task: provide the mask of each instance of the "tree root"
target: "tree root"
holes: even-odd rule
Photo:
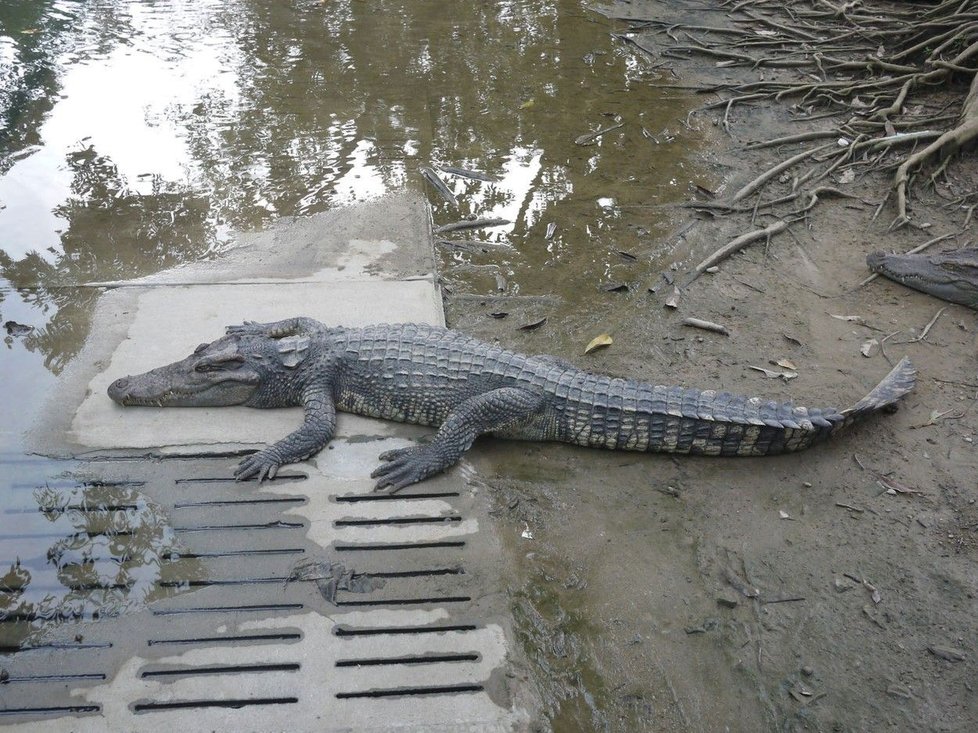
[[[946,132],[921,150],[911,155],[898,167],[894,180],[897,198],[897,216],[891,228],[902,226],[910,222],[907,213],[907,187],[910,170],[920,165],[936,154],[951,155],[978,138],[978,74],[972,81],[971,88],[963,106],[960,122],[956,127]]]
[[[803,191],[841,170],[848,171],[839,183],[854,180],[850,172],[892,174],[889,192],[872,218],[885,206],[896,207],[894,226],[909,224],[908,199],[913,172],[939,158],[943,160],[930,177],[931,183],[944,174],[950,157],[978,136],[978,26],[978,9],[972,0],[942,0],[935,5],[886,6],[886,13],[858,0],[816,0],[803,4],[771,0],[725,0],[708,12],[724,13],[729,25],[706,21],[694,26],[650,20],[633,27],[633,43],[657,52],[720,59],[719,66],[758,70],[757,80],[742,79],[698,89],[721,97],[701,107],[699,111],[720,110],[716,122],[729,133],[734,110],[753,103],[792,100],[799,123],[831,118],[828,129],[810,130],[744,146],[749,150],[816,141],[815,147],[792,154],[743,185],[727,201],[690,205],[720,215],[768,210],[787,222],[812,209],[819,196]],[[696,274],[728,255],[721,254],[783,230],[779,222],[737,237],[697,266]],[[968,82],[959,114],[944,114],[953,103],[937,111],[927,102],[934,88],[957,89],[961,80]],[[767,186],[775,191],[768,201],[748,206],[745,200]],[[804,209],[777,212],[777,206],[812,194]],[[811,163],[806,170],[790,179],[785,174],[792,169]],[[835,138],[843,142],[840,150],[833,141],[819,146],[817,141]],[[970,222],[976,205],[968,201],[966,221]]]

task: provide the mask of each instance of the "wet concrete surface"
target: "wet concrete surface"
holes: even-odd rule
[[[76,456],[82,460],[23,464],[25,475],[11,478],[19,501],[5,509],[5,519],[20,518],[17,532],[5,521],[0,548],[19,558],[3,580],[0,634],[6,690],[0,714],[12,730],[280,729],[286,717],[289,730],[509,730],[528,727],[536,716],[533,690],[521,682],[505,596],[498,591],[497,540],[488,527],[487,496],[469,467],[396,495],[374,492],[369,474],[383,451],[409,444],[425,431],[342,414],[328,450],[264,483],[235,481],[232,468],[242,455],[296,429],[302,410],[121,408],[104,394],[111,379],[180,357],[246,310],[264,322],[302,313],[339,326],[398,320],[442,324],[443,314],[435,279],[427,207],[417,196],[400,194],[255,233],[226,256],[136,281],[111,284],[92,315],[95,332],[53,391],[29,444],[33,453]]]

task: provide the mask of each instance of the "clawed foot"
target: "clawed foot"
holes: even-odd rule
[[[246,321],[242,324],[238,325],[230,325],[226,327],[226,335],[259,335],[264,334],[266,330],[264,324],[256,321]]]
[[[380,490],[389,487],[392,494],[405,487],[419,482],[440,471],[441,467],[430,447],[426,445],[396,449],[384,452],[378,457],[384,462],[371,473],[371,478],[378,478],[374,490]]]
[[[260,483],[266,479],[274,479],[279,468],[283,465],[281,460],[272,449],[267,448],[243,459],[238,465],[234,472],[235,481],[246,480],[257,475],[257,481]]]

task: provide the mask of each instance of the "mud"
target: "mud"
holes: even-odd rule
[[[725,460],[603,453],[550,445],[483,444],[476,453],[478,465],[496,491],[496,508],[511,563],[510,593],[521,640],[555,730],[971,730],[978,724],[975,696],[978,592],[978,406],[978,322],[974,312],[880,280],[857,287],[868,274],[864,257],[875,249],[905,251],[933,237],[950,234],[945,249],[974,242],[973,231],[960,231],[963,214],[923,185],[913,187],[915,218],[927,228],[887,231],[889,217],[871,218],[890,181],[880,174],[860,181],[857,200],[825,201],[790,235],[754,245],[687,289],[676,312],[664,307],[662,281],[648,265],[640,287],[606,293],[568,315],[557,307],[511,300],[516,319],[547,316],[548,322],[532,332],[486,314],[508,309],[499,299],[449,298],[448,324],[524,350],[550,352],[597,370],[664,383],[719,388],[812,404],[847,405],[865,393],[902,355],[910,355],[920,372],[918,387],[894,415],[881,417],[805,454],[763,459]],[[689,121],[708,152],[697,157],[705,187],[719,193],[737,188],[790,153],[744,152],[743,144],[798,131],[788,105],[732,113],[730,137],[721,133],[717,114],[694,115]],[[748,227],[749,219],[704,220],[678,212],[669,244],[678,275]],[[730,75],[706,59],[671,64],[683,84],[717,83]],[[975,157],[967,154],[952,161],[947,174],[959,190],[974,190],[978,179]],[[790,360],[799,376],[789,382],[765,378],[750,365],[779,370],[776,360]],[[681,327],[689,315],[725,324],[731,337]],[[590,337],[607,331],[615,339],[611,348],[582,356]],[[638,229],[647,223],[641,212],[626,212],[621,225]],[[939,309],[947,307],[923,341],[914,340]],[[884,343],[867,358],[859,350],[871,338]]]

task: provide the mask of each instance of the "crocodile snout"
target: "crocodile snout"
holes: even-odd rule
[[[108,387],[108,394],[110,398],[117,402],[121,402],[127,395],[130,382],[129,377],[124,377],[116,380]]]

